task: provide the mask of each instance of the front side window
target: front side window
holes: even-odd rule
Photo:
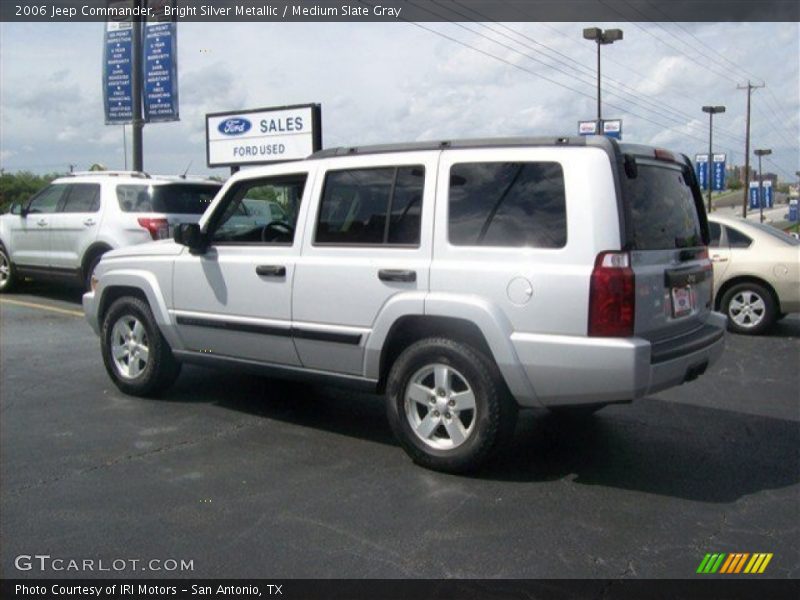
[[[315,243],[324,244],[359,245],[404,245],[417,246],[420,241],[421,211],[424,183],[424,167],[420,166],[355,169],[328,172],[326,178],[318,215]]]
[[[43,190],[33,197],[28,206],[28,212],[34,214],[54,213],[55,212],[67,186],[63,185],[51,185]]]
[[[212,243],[289,244],[293,243],[296,224],[307,176],[303,174],[274,178],[240,181],[228,191],[227,199],[220,206],[221,213],[218,219],[212,218],[212,223],[209,228],[213,232],[211,238]]]
[[[97,212],[100,208],[100,184],[79,183],[70,185],[61,211],[65,213],[88,213]]]
[[[567,238],[565,189],[562,165],[552,162],[487,162],[453,164],[450,173],[449,208],[449,242],[457,246],[476,246],[561,248],[565,246]]]

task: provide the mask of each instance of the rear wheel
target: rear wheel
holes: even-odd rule
[[[181,365],[174,357],[168,344],[158,328],[149,306],[139,298],[131,297],[124,297],[115,301],[107,312],[103,322],[101,344],[104,365],[109,375],[119,389],[128,394],[138,396],[151,396],[163,391],[173,384],[179,374]]]
[[[16,282],[16,276],[14,267],[6,250],[3,246],[0,246],[0,293],[11,291]]]
[[[728,319],[728,329],[736,333],[755,335],[763,333],[775,322],[777,310],[771,294],[762,286],[755,283],[748,282],[735,285],[725,293],[720,304]]]
[[[471,346],[445,338],[429,338],[411,345],[397,359],[391,369],[387,385],[387,409],[390,425],[404,449],[416,463],[435,470],[456,473],[477,470],[512,434],[516,420],[517,408],[493,362]]]

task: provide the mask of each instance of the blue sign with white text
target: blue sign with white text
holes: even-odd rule
[[[760,209],[759,194],[759,183],[751,181],[749,185],[749,209]]]
[[[772,181],[766,180],[763,183],[763,203],[765,208],[774,208],[774,199],[773,192]]]
[[[712,181],[712,191],[721,191],[725,189],[725,180],[726,174],[725,170],[726,164],[726,154],[714,154],[713,158]]]
[[[147,122],[174,121],[179,119],[177,65],[177,30],[175,22],[154,22],[145,24],[143,46],[143,93],[144,117]]]
[[[132,22],[108,22],[106,29],[104,43],[103,83],[105,118],[107,124],[123,124],[132,122],[133,112],[132,89]]]
[[[708,190],[708,155],[702,154],[698,154],[696,157],[696,164],[695,162],[696,173],[699,185],[702,190]]]

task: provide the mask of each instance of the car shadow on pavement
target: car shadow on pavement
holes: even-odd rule
[[[567,479],[580,484],[605,486],[700,501],[726,503],[762,490],[783,488],[800,482],[800,422],[663,400],[651,396],[629,405],[611,406],[586,419],[566,419],[541,410],[522,411],[513,440],[504,451],[472,478],[524,483]],[[341,389],[274,380],[254,376],[188,368],[177,384],[162,400],[173,402],[211,402],[221,407],[280,422],[394,446],[402,453],[386,421],[383,397]]]
[[[629,406],[608,407],[592,417],[572,420],[541,412],[522,415],[512,446],[486,470],[485,476],[491,479],[519,482],[568,479],[581,484],[606,486],[698,501],[727,503],[760,491],[787,487],[800,482],[800,458],[796,452],[800,442],[800,422],[661,400],[646,397]]]
[[[764,337],[800,338],[800,318],[796,315],[791,315],[774,324],[770,329],[765,332]]]
[[[52,300],[74,304],[78,306],[82,305],[82,297],[84,292],[79,286],[63,286],[35,281],[28,281],[13,290],[13,294],[8,294],[11,298],[15,295],[29,295],[39,297],[43,299]]]

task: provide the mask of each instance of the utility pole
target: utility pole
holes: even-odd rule
[[[142,63],[142,16],[133,16],[132,69],[132,158],[134,171],[143,171],[143,133],[144,121],[142,111],[142,78],[143,74]],[[136,0],[135,3],[138,7],[143,8],[144,0]]]
[[[750,127],[751,105],[751,94],[754,89],[765,87],[765,83],[758,85],[754,85],[748,80],[747,86],[737,85],[737,89],[747,89],[746,131],[745,162],[745,175],[743,201],[743,211],[742,216],[746,219],[747,215],[750,175]]]

